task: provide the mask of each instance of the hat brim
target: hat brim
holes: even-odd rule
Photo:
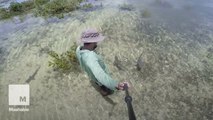
[[[80,40],[84,43],[94,43],[103,41],[105,38],[104,36],[100,36],[96,38],[84,38]]]

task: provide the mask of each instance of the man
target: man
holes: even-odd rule
[[[100,93],[104,96],[112,94],[115,90],[123,90],[124,88],[124,84],[130,85],[126,82],[121,82],[119,83],[118,81],[114,80],[110,77],[109,72],[101,57],[102,56],[97,55],[94,51],[97,46],[97,43],[104,40],[105,37],[95,29],[89,29],[82,33],[81,38],[81,42],[85,45],[81,46],[78,46],[76,50],[76,54],[81,67],[88,75],[92,81],[93,80],[99,87],[100,85]]]

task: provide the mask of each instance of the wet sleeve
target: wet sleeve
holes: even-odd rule
[[[100,65],[98,61],[98,60],[95,55],[91,54],[87,56],[86,64],[92,72],[95,77],[98,81],[99,82],[103,85],[112,90],[115,90],[118,84],[118,81],[112,79],[110,75],[105,72]]]

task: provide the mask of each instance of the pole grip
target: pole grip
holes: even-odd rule
[[[136,120],[135,114],[131,103],[132,101],[132,97],[129,95],[128,88],[127,84],[124,84],[124,89],[126,94],[125,101],[127,104],[129,119],[130,120]]]

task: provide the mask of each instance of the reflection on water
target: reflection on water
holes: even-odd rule
[[[76,41],[83,30],[90,27],[94,27],[100,30],[108,38],[99,46],[97,50],[104,58],[114,79],[121,81],[125,80],[130,82],[132,86],[130,93],[133,98],[133,105],[138,120],[146,119],[151,120],[163,119],[164,120],[178,119],[208,120],[212,119],[213,91],[213,25],[211,1],[192,0],[188,1],[180,0],[115,0],[102,0],[104,8],[91,11],[84,11],[80,10],[66,15],[64,19],[59,19],[55,17],[46,19],[40,18],[35,18],[29,15],[21,21],[18,17],[11,20],[0,22],[0,61],[1,65],[0,80],[0,98],[0,106],[5,109],[0,109],[0,117],[5,119],[12,115],[7,110],[7,84],[17,83],[23,84],[29,77],[33,75],[34,80],[29,83],[31,87],[31,106],[29,114],[19,114],[14,113],[11,119],[19,118],[25,120],[36,118],[47,119],[71,119],[113,119],[118,120],[127,118],[126,106],[123,100],[124,97],[122,92],[117,92],[113,95],[109,97],[114,102],[113,106],[103,99],[91,85],[84,73],[79,73],[61,74],[48,67],[48,62],[49,58],[47,54],[48,50],[53,50],[59,53],[66,51]],[[136,10],[128,11],[119,10],[119,4],[128,3],[134,6]],[[140,55],[143,62],[142,68],[139,72],[135,66]],[[113,66],[115,58],[119,60],[119,64],[123,65],[125,70],[120,70]],[[144,17],[143,13],[146,9],[150,14],[150,17]]]

